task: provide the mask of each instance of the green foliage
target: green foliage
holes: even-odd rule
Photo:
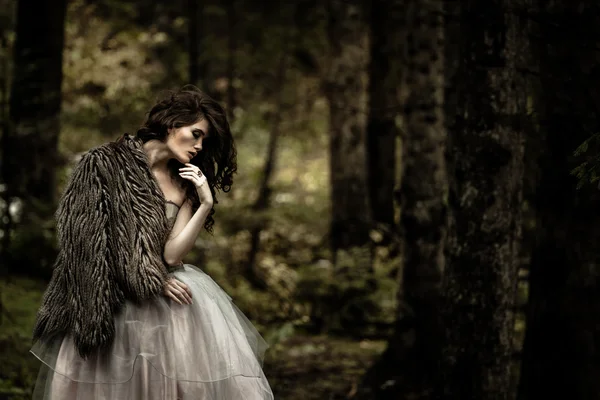
[[[42,278],[49,278],[51,263],[56,255],[55,234],[53,215],[55,210],[53,204],[48,204],[30,199],[28,206],[24,206],[22,201],[13,201],[14,208],[20,211],[13,213],[13,223],[19,228],[11,230],[11,235],[5,258],[3,262],[3,267],[10,271],[15,270],[20,272],[20,274],[34,276]],[[35,211],[24,215],[21,211],[24,208]],[[19,260],[17,266],[13,260]]]
[[[35,280],[24,278],[11,278],[10,280],[0,282],[0,293],[2,297],[2,303],[4,308],[0,325],[0,346],[3,350],[0,354],[0,398],[22,399],[30,398],[29,392],[36,378],[39,365],[38,360],[29,353],[31,342],[31,336],[36,312],[41,300],[44,284]]]
[[[357,247],[339,253],[336,267],[325,260],[302,268],[299,272],[300,276],[296,294],[297,301],[306,303],[310,324],[316,331],[351,334],[359,336],[382,335],[387,333],[393,322],[397,284],[394,274],[389,273],[395,266],[395,262],[380,263],[373,271],[370,267],[370,249]]]
[[[160,90],[180,86],[186,79],[186,52],[181,41],[177,40],[177,36],[184,27],[184,18],[175,19],[167,28],[153,23],[150,27],[133,23],[132,18],[138,15],[140,7],[128,2],[100,2],[91,4],[82,0],[75,0],[68,5],[64,57],[62,124],[60,150],[67,154],[78,153],[123,133],[135,131]]]
[[[575,150],[574,155],[576,157],[580,157],[587,156],[585,160],[570,172],[578,179],[577,189],[581,189],[585,185],[589,183],[595,183],[599,181],[600,177],[600,133],[596,133],[586,140]],[[592,148],[591,155],[587,152]]]

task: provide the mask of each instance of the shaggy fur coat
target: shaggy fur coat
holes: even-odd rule
[[[38,311],[33,334],[34,339],[48,340],[67,334],[71,334],[80,355],[85,358],[98,349],[107,348],[112,343],[115,331],[113,317],[123,308],[126,299],[138,303],[162,293],[167,274],[167,266],[163,258],[164,245],[170,231],[165,211],[165,198],[150,169],[147,155],[143,149],[141,140],[125,134],[119,140],[95,147],[85,153],[73,172],[55,213],[59,251],[53,267],[53,274]]]

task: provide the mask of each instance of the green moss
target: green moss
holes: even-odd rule
[[[0,346],[3,350],[0,354],[0,396],[16,400],[28,398],[38,372],[39,362],[29,351],[31,344],[31,335],[36,313],[40,303],[45,284],[35,280],[21,277],[14,277],[7,281],[0,282],[0,291],[4,310],[0,327]]]
[[[346,338],[327,336],[313,336],[297,334],[279,343],[270,350],[265,361],[265,372],[274,391],[275,397],[279,399],[308,400],[339,398],[345,398],[358,384],[364,373],[385,348],[385,342],[368,340],[354,341]]]

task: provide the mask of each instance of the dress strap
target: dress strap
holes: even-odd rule
[[[166,200],[166,203],[169,203],[174,205],[178,208],[182,207],[180,206],[174,202],[170,200]]]

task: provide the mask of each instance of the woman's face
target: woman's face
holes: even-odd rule
[[[188,163],[202,150],[202,142],[208,137],[209,125],[207,120],[204,119],[192,125],[178,128],[172,128],[168,130],[168,134],[166,142],[167,147],[171,152],[173,157],[183,164]]]

